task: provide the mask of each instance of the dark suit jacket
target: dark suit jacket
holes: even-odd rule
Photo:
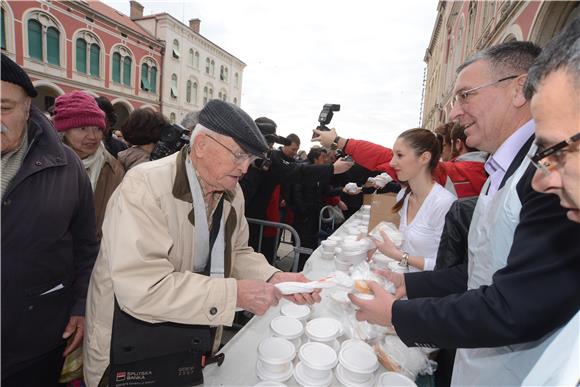
[[[580,224],[568,220],[557,196],[535,192],[530,185],[536,168],[531,164],[517,185],[517,193],[522,203],[519,223],[515,231],[512,247],[507,258],[507,265],[493,275],[493,284],[466,292],[467,274],[467,263],[438,271],[407,274],[405,278],[409,300],[394,302],[392,313],[392,320],[398,335],[407,345],[446,348],[470,348],[503,346],[537,340],[567,322],[580,308]],[[520,164],[531,143],[531,138],[520,152],[510,167],[502,185]]]

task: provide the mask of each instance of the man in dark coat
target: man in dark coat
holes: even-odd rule
[[[89,179],[80,160],[71,149],[63,145],[52,125],[40,111],[30,104],[36,92],[26,73],[3,53],[1,57],[2,98],[1,160],[2,164],[1,188],[2,202],[1,233],[2,256],[1,263],[1,294],[2,386],[57,386],[64,358],[81,344],[83,335],[85,302],[90,275],[99,247],[97,240],[92,190]]]

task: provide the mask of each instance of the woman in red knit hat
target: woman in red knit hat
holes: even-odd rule
[[[105,115],[92,96],[84,92],[77,91],[59,96],[56,100],[53,119],[55,127],[63,136],[63,142],[72,148],[81,159],[89,176],[94,194],[98,236],[100,240],[102,234],[101,229],[107,203],[113,192],[120,183],[125,172],[120,162],[116,159],[106,150],[102,141],[104,131],[106,127]]]

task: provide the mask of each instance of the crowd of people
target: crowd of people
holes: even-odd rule
[[[233,325],[237,307],[261,316],[284,297],[300,305],[320,302],[320,291],[282,296],[275,283],[307,280],[302,273],[285,272],[274,266],[279,241],[276,231],[247,224],[246,217],[290,224],[297,230],[301,245],[313,251],[332,230],[320,230],[320,212],[325,205],[347,218],[361,206],[363,192],[397,192],[397,201],[391,211],[399,214],[403,244],[397,247],[384,232],[374,248],[408,268],[409,273],[377,272],[395,285],[394,295],[372,280],[367,284],[376,297],[368,301],[349,294],[359,320],[392,327],[407,346],[438,348],[436,385],[576,385],[580,381],[578,341],[580,326],[580,247],[574,241],[580,234],[580,19],[575,19],[543,49],[530,42],[507,42],[479,51],[458,67],[449,122],[433,130],[413,128],[400,134],[391,148],[363,140],[340,137],[336,130],[313,130],[316,145],[301,154],[298,135],[278,136],[276,122],[266,116],[253,119],[237,105],[212,99],[199,111],[189,113],[177,129],[160,112],[137,108],[114,135],[117,118],[110,101],[78,90],[59,96],[46,116],[31,103],[37,93],[25,71],[2,53],[2,165],[1,170],[2,222],[2,384],[6,386],[55,386],[82,377],[87,386],[115,386],[127,371],[138,372],[142,381],[152,385],[195,385],[203,382],[202,366],[225,360],[218,354],[223,327]],[[164,130],[187,133],[188,143],[166,157],[154,160]],[[386,173],[388,184],[368,183],[368,178]],[[298,268],[301,272],[310,254],[303,248]],[[170,370],[181,367],[189,371],[176,374]],[[365,188],[345,189],[349,182]]]

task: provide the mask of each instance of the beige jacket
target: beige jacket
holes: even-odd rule
[[[92,273],[87,300],[84,348],[84,369],[85,381],[89,387],[97,386],[109,362],[110,343],[115,294],[122,310],[139,319],[149,322],[170,322],[205,325],[232,325],[237,297],[236,279],[256,279],[267,280],[278,270],[268,264],[263,255],[254,252],[248,245],[248,226],[244,214],[244,202],[242,192],[238,184],[235,194],[226,193],[223,210],[226,221],[225,238],[225,276],[234,278],[215,279],[191,272],[194,248],[193,239],[194,232],[192,198],[185,169],[186,151],[152,162],[140,164],[129,171],[109,202],[103,228],[101,248]]]
[[[105,160],[98,178],[94,196],[97,225],[97,235],[100,240],[102,237],[102,225],[104,220],[107,203],[114,191],[121,182],[125,173],[125,170],[119,161],[107,151],[105,150],[104,154]]]

